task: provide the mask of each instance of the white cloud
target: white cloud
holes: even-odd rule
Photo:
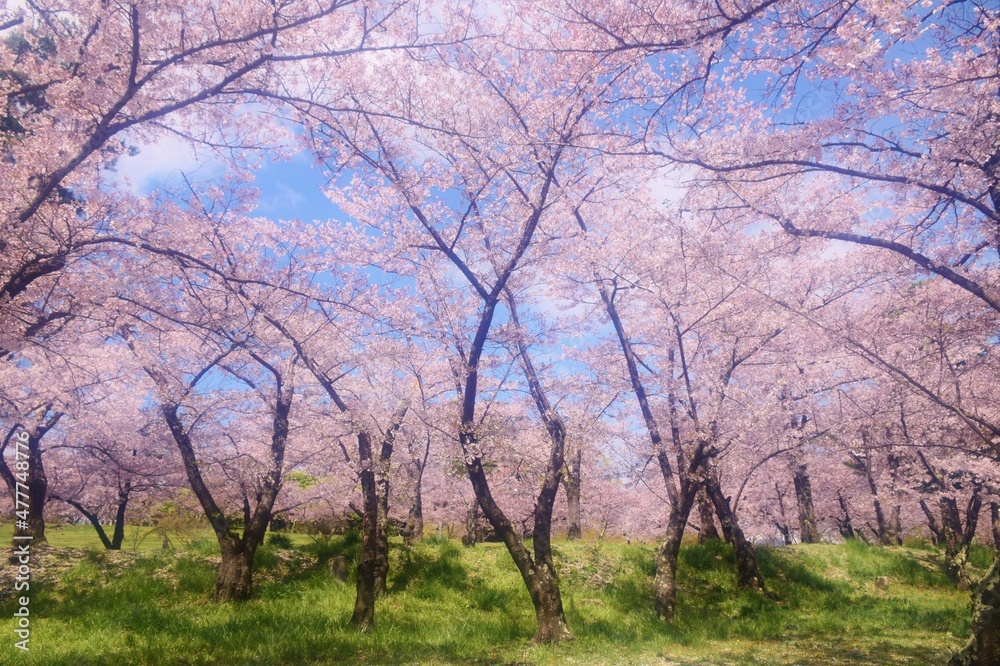
[[[139,151],[136,155],[123,157],[118,160],[115,169],[115,180],[124,185],[135,194],[140,195],[145,194],[154,189],[179,182],[183,174],[198,180],[203,180],[217,176],[224,171],[224,165],[207,149],[200,149],[176,137],[166,136],[152,144],[139,146]]]
[[[693,175],[694,170],[689,168],[673,167],[665,167],[658,170],[656,176],[648,182],[649,189],[656,201],[677,204],[683,199],[687,192],[688,187],[687,183]]]

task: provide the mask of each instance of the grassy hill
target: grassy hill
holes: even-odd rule
[[[32,637],[30,654],[14,649],[11,567],[2,565],[0,583],[0,664],[270,664],[883,664],[941,664],[968,634],[968,592],[957,591],[941,571],[939,551],[928,547],[882,548],[850,543],[760,549],[760,564],[768,589],[765,594],[735,590],[732,551],[726,544],[686,545],[681,554],[677,623],[665,628],[651,612],[654,545],[608,541],[558,542],[556,548],[569,624],[577,639],[557,646],[533,646],[534,614],[513,564],[500,544],[482,544],[469,550],[452,541],[431,538],[410,549],[394,542],[388,596],[379,602],[376,630],[362,636],[346,625],[353,606],[353,583],[334,580],[323,563],[330,556],[356,554],[357,542],[345,537],[318,540],[295,534],[290,547],[266,546],[258,555],[257,599],[241,606],[211,603],[217,550],[208,534],[177,542],[178,550],[157,550],[146,542],[132,552],[110,553],[92,548],[84,526],[51,533],[52,545],[36,564],[31,596]],[[974,552],[974,563],[984,567],[993,553],[984,549]],[[888,589],[875,586],[878,577],[888,578]]]

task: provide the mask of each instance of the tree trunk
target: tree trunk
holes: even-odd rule
[[[956,583],[960,589],[967,589],[970,585],[967,569],[968,544],[964,540],[965,531],[963,528],[957,502],[954,498],[942,497],[939,501],[941,513],[941,523],[945,549],[945,565],[947,573]]]
[[[920,499],[919,504],[927,519],[929,529],[932,535],[932,542],[936,545],[940,545],[944,544],[945,538],[943,533],[937,522],[936,518],[924,499]]]
[[[800,528],[800,539],[802,543],[819,543],[821,539],[814,511],[810,477],[805,463],[796,460],[794,470],[793,479],[798,509],[798,516]]]
[[[573,638],[567,624],[562,603],[558,577],[552,556],[551,545],[552,513],[564,471],[566,429],[563,421],[549,403],[527,350],[523,336],[519,334],[516,341],[519,359],[531,394],[548,435],[551,446],[544,479],[535,504],[533,534],[533,554],[529,552],[509,520],[493,498],[481,460],[477,455],[465,465],[480,507],[497,535],[502,540],[518,569],[527,588],[536,614],[537,630],[533,640],[537,643],[552,643]],[[474,395],[469,382],[464,396],[460,441],[463,452],[479,449],[475,433],[474,410]],[[508,289],[505,293],[512,323],[521,331],[513,295]]]
[[[576,454],[572,459],[571,464],[567,466],[567,474],[563,482],[567,499],[568,539],[578,539],[582,536],[581,513],[581,490],[582,448],[577,448]]]
[[[30,537],[35,544],[46,543],[44,515],[44,507],[47,496],[48,485],[42,458],[41,443],[43,436],[61,419],[62,413],[47,412],[44,420],[29,431],[25,430],[18,434],[18,425],[9,431],[0,450],[0,472],[15,502],[15,516],[14,543],[20,543],[24,537]],[[15,451],[15,466],[13,472],[3,458],[3,451],[14,441]],[[21,438],[27,434],[27,443]]]
[[[253,573],[255,553],[262,542],[271,519],[273,507],[281,486],[283,461],[289,428],[288,417],[293,396],[293,388],[282,383],[280,375],[275,372],[276,388],[268,466],[256,491],[256,506],[251,510],[249,494],[246,487],[241,484],[243,495],[244,528],[242,537],[235,534],[230,521],[215,500],[203,477],[193,444],[180,416],[180,406],[175,401],[161,404],[160,411],[179,450],[190,487],[198,499],[219,543],[222,560],[218,573],[215,598],[220,601],[242,601],[250,598],[253,591]],[[165,384],[160,374],[147,368],[146,373],[161,386]]]
[[[654,579],[654,608],[657,615],[663,622],[672,623],[676,613],[676,595],[678,558],[685,527],[696,497],[699,484],[691,480],[682,481],[676,504],[671,508],[664,540],[656,555],[656,571]]]
[[[699,543],[704,543],[713,539],[719,539],[720,535],[715,523],[715,511],[711,500],[708,496],[703,486],[697,496],[697,500],[700,522],[700,528],[698,536]]]
[[[422,459],[414,457],[407,468],[407,472],[412,482],[411,484],[413,495],[406,522],[406,526],[403,537],[406,543],[411,545],[423,537],[424,525],[422,507],[422,478],[429,454],[431,435],[427,434],[425,448]]]
[[[255,552],[258,544],[248,544],[245,538],[232,537],[219,540],[222,558],[217,577],[215,596],[216,601],[245,601],[251,598],[253,591],[253,576]]]
[[[976,591],[973,595],[973,615],[971,636],[965,646],[952,656],[948,666],[994,666],[1000,663],[1000,558],[998,558],[980,582]]]
[[[375,485],[375,475],[372,466],[372,455],[370,438],[367,432],[362,431],[357,434],[361,465],[360,477],[363,501],[363,524],[361,549],[357,565],[356,602],[350,623],[362,631],[367,631],[373,626],[374,620],[379,537],[378,530],[378,501]]]
[[[124,539],[125,522],[127,506],[129,501],[132,485],[131,480],[126,480],[124,484],[119,490],[119,500],[117,508],[114,529],[111,544],[111,550],[120,550]]]
[[[714,464],[709,459],[705,482],[706,490],[716,509],[726,540],[733,545],[736,557],[738,585],[743,588],[764,590],[763,578],[758,567],[755,548],[746,538],[731,507],[729,499],[723,493]]]
[[[1000,551],[1000,504],[994,501],[990,503],[991,519],[991,524],[994,543],[994,548],[998,551]]]
[[[838,491],[837,496],[839,505],[844,517],[836,520],[841,535],[846,539],[857,539],[858,536],[854,528],[848,506],[841,492]]]
[[[376,483],[377,506],[376,527],[375,574],[374,592],[376,597],[382,596],[386,593],[389,564],[389,539],[388,535],[389,519],[388,515],[389,505],[389,482],[387,469],[385,474],[378,475]]]
[[[880,544],[885,545],[895,545],[894,540],[891,536],[880,500],[876,496],[873,501],[874,505],[877,526],[876,533]],[[868,527],[872,528],[869,522]]]
[[[396,435],[408,410],[408,401],[402,401],[395,410],[391,424],[383,436],[377,461],[374,456],[370,433],[361,430],[357,435],[363,503],[363,531],[361,551],[357,567],[357,594],[355,608],[351,623],[361,631],[367,631],[374,624],[374,600],[387,590],[388,553],[389,466]]]
[[[126,481],[124,487],[119,489],[119,501],[117,507],[113,535],[109,540],[103,525],[101,524],[99,515],[90,511],[79,502],[74,500],[61,498],[53,495],[53,499],[66,502],[75,508],[91,523],[103,545],[107,550],[120,550],[124,539],[125,516],[131,488],[131,481]]]

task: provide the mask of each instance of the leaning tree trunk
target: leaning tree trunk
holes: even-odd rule
[[[977,589],[973,596],[973,615],[971,636],[965,646],[950,658],[949,666],[994,666],[1000,663],[1000,558],[998,558],[978,585]]]
[[[581,512],[581,490],[582,448],[577,448],[576,453],[572,460],[571,464],[567,466],[567,473],[564,480],[564,484],[567,501],[568,539],[579,539],[582,535]]]
[[[858,535],[854,527],[848,506],[842,492],[838,489],[837,496],[839,505],[844,518],[835,518],[839,531],[845,539],[857,539]]]
[[[524,337],[520,334],[521,326],[513,293],[509,290],[504,290],[511,319],[519,334],[516,339],[518,358],[532,397],[548,436],[550,444],[549,457],[533,514],[533,553],[529,552],[506,516],[493,499],[479,456],[466,465],[470,480],[483,513],[505,545],[516,565],[528,590],[536,615],[537,629],[534,639],[535,643],[552,643],[573,638],[567,623],[562,603],[558,577],[552,556],[551,541],[552,514],[564,470],[567,431],[563,420],[549,402],[527,349]],[[472,373],[463,398],[462,428],[459,435],[463,452],[479,449],[475,434],[474,403],[475,393],[468,388],[475,385]]]
[[[682,479],[675,503],[671,508],[664,540],[657,553],[656,562],[656,572],[654,578],[654,608],[657,615],[663,622],[672,623],[676,612],[677,569],[679,553],[685,528],[700,485],[693,478]]]
[[[932,536],[932,543],[935,545],[940,545],[944,544],[945,540],[944,534],[939,526],[936,518],[924,499],[920,499],[919,504],[927,519],[929,529]]]
[[[514,527],[493,498],[480,459],[475,457],[466,467],[480,507],[496,534],[505,545],[525,583],[535,611],[537,626],[534,643],[550,643],[572,638],[566,622],[557,575],[553,565],[550,544],[545,532],[551,529],[551,518],[544,520],[544,511],[550,511],[558,486],[558,477],[554,485],[544,484],[536,505],[534,535],[534,558],[528,551]],[[474,441],[470,439],[463,442],[466,450],[472,447]]]
[[[726,540],[733,545],[736,557],[738,585],[743,588],[764,590],[763,578],[758,567],[755,548],[746,538],[731,507],[729,498],[724,495],[720,485],[717,471],[713,463],[709,460],[705,483],[706,490],[716,509]]]
[[[107,550],[120,550],[124,539],[124,533],[125,517],[131,489],[131,481],[127,480],[119,490],[119,499],[117,507],[113,533],[111,538],[108,537],[97,513],[90,511],[78,501],[70,499],[65,499],[52,495],[53,499],[66,502],[75,508],[91,523],[103,545]]]

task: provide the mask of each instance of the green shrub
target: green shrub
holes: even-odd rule
[[[275,548],[288,550],[293,548],[293,543],[291,537],[287,534],[271,532],[268,536],[267,543]]]

